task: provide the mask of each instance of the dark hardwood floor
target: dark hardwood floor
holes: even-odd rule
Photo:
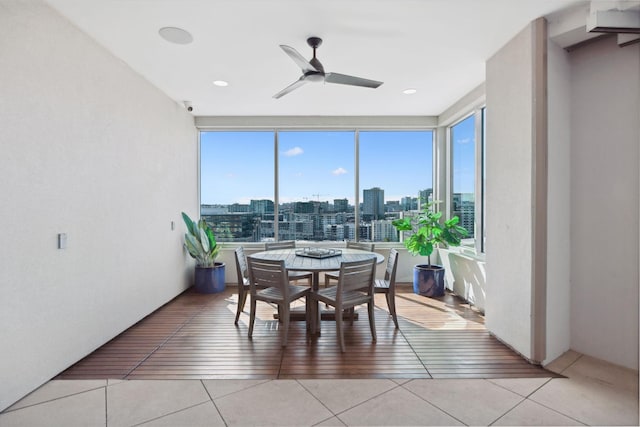
[[[359,309],[360,318],[351,325],[345,322],[346,353],[341,353],[337,341],[334,321],[322,320],[322,334],[318,338],[306,335],[305,321],[291,322],[288,347],[280,347],[279,322],[273,318],[274,308],[259,302],[253,340],[247,338],[248,312],[242,315],[238,326],[234,325],[237,295],[234,285],[221,294],[203,295],[188,291],[174,299],[59,375],[57,379],[232,379],[319,378],[476,378],[553,377],[557,375],[529,363],[489,334],[485,329],[483,316],[451,294],[441,298],[426,298],[413,293],[410,285],[399,286],[396,300],[400,327],[397,331],[387,311],[384,295],[376,295],[376,316],[377,342],[372,342],[365,306]]]

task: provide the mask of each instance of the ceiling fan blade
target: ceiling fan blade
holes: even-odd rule
[[[365,87],[376,88],[383,84],[383,82],[352,76],[336,73],[331,72],[325,75],[325,82],[330,83],[349,85]]]
[[[307,81],[303,75],[300,79],[291,84],[273,96],[273,98],[277,99],[287,94],[306,83]]]
[[[289,46],[285,45],[279,45],[289,57],[302,69],[303,73],[310,71],[319,71],[308,61],[293,48]]]

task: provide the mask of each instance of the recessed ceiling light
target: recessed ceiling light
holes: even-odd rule
[[[403,93],[407,95],[415,94],[417,91],[416,89],[410,88],[408,89],[403,90]]]
[[[221,80],[217,80],[213,82],[213,84],[220,87],[224,87],[228,86],[228,82]]]
[[[167,41],[172,43],[179,44],[187,44],[192,43],[193,39],[192,35],[188,32],[180,28],[174,27],[164,27],[159,30],[160,36]]]

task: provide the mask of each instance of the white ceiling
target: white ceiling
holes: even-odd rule
[[[53,7],[137,72],[177,102],[191,101],[196,116],[291,116],[436,115],[484,81],[486,60],[532,20],[585,1],[574,0],[193,0],[47,0]],[[320,36],[324,41],[317,54],[327,72],[335,72],[383,81],[383,85],[376,89],[310,82],[278,100],[273,95],[297,79],[301,73],[299,67],[278,47],[281,43],[293,47],[306,58],[311,58],[312,52],[305,42],[309,36]],[[171,44],[160,37],[157,30],[167,26],[183,28],[193,34],[194,42],[187,45]],[[218,87],[211,84],[215,80],[228,80],[229,87]],[[418,89],[415,95],[404,95],[402,91],[408,88]]]

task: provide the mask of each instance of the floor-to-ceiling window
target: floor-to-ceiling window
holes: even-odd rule
[[[398,233],[390,222],[400,216],[415,213],[423,202],[433,198],[433,130],[357,130],[201,131],[201,215],[211,222],[220,241],[255,242],[274,240],[339,241],[347,240],[385,242],[398,241]]]
[[[486,159],[486,107],[480,107],[468,112],[459,120],[448,127],[448,140],[450,156],[449,168],[450,184],[448,188],[448,196],[450,201],[449,216],[457,215],[460,219],[460,224],[468,230],[469,234],[463,242],[464,246],[473,247],[477,253],[484,252],[486,239],[485,230],[486,217],[485,200],[486,187],[485,183]]]
[[[359,211],[360,239],[376,242],[399,241],[399,236],[392,224],[393,220],[418,211],[423,203],[432,200],[433,194],[433,131],[360,131],[359,136],[359,174],[360,202],[362,207]]]
[[[482,236],[479,248],[482,253],[485,253],[486,241],[486,107],[481,108],[481,134],[482,138],[481,145],[481,196],[482,203],[481,204],[481,230]]]
[[[309,240],[314,241],[331,240],[338,241],[355,239],[354,207],[354,181],[355,177],[354,162],[354,131],[278,131],[278,205],[280,218],[278,233],[279,240]]]
[[[475,222],[475,186],[476,182],[475,175],[476,170],[475,149],[475,116],[471,115],[450,127],[451,155],[452,159],[451,170],[452,182],[451,187],[452,191],[451,198],[451,215],[457,215],[460,219],[460,224],[469,231],[469,238],[474,238]]]
[[[218,131],[200,133],[200,174],[201,216],[211,224],[219,241],[252,242],[274,237],[274,133],[269,131]]]

